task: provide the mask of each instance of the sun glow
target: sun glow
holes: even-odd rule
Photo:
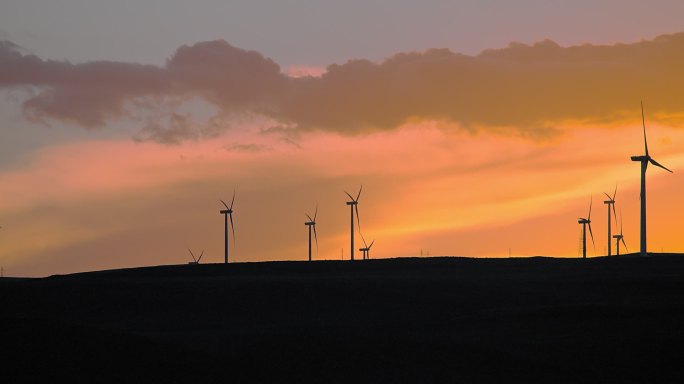
[[[431,249],[433,255],[503,256],[509,247],[532,254],[576,256],[578,229],[574,219],[587,213],[590,195],[594,197],[593,225],[598,254],[602,254],[605,220],[601,194],[618,184],[617,209],[624,213],[625,237],[631,249],[637,249],[638,195],[638,172],[628,155],[640,152],[638,126],[603,128],[564,126],[559,137],[543,141],[481,133],[473,134],[434,123],[406,125],[398,131],[349,138],[321,132],[302,138],[297,146],[254,132],[253,140],[269,141],[260,151],[226,150],[226,143],[238,140],[230,136],[173,146],[122,141],[85,141],[46,149],[35,154],[27,166],[0,174],[0,194],[9,197],[0,201],[0,211],[6,223],[3,236],[14,240],[0,251],[0,257],[10,265],[33,265],[36,258],[62,259],[84,243],[96,248],[103,244],[119,243],[116,260],[93,254],[88,260],[59,265],[62,271],[106,267],[175,262],[175,252],[197,242],[207,249],[207,262],[218,262],[222,254],[218,198],[228,198],[236,188],[236,258],[241,261],[303,259],[306,255],[306,231],[301,228],[305,212],[319,203],[318,229],[321,259],[338,259],[341,248],[348,249],[348,212],[343,191],[365,185],[359,207],[364,237],[377,240],[372,257],[388,257],[417,254],[420,248]],[[672,250],[684,248],[670,228],[672,214],[684,210],[674,197],[682,178],[653,170],[648,175],[651,245]],[[652,152],[660,162],[676,171],[684,165],[684,156],[675,149],[684,139],[684,132],[664,125],[650,127]],[[131,243],[131,234],[140,230],[146,244],[155,244],[137,251]],[[156,248],[155,256],[144,258],[142,253]],[[40,274],[41,268],[22,271],[26,274]],[[36,212],[43,212],[41,221],[33,219]],[[243,134],[239,141],[251,139]]]

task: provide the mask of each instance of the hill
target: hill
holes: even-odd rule
[[[362,383],[369,382],[681,382],[684,377],[680,352],[684,339],[684,255],[659,255],[646,258],[622,257],[586,259],[526,258],[502,259],[438,258],[370,260],[364,261],[287,262],[165,266],[84,273],[36,279],[0,280],[1,325],[0,341],[6,357],[2,376],[17,381],[76,378],[101,382],[197,382],[201,381]]]

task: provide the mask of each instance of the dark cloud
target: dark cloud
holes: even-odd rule
[[[89,128],[105,125],[108,120],[116,119],[126,114],[126,102],[137,97],[154,94],[163,94],[170,91],[168,77],[163,70],[155,66],[102,61],[77,64],[61,61],[43,60],[34,55],[22,53],[18,46],[8,41],[0,42],[0,87],[28,87],[37,90],[31,97],[24,101],[23,106],[26,115],[35,120],[54,119],[64,120]]]
[[[108,122],[130,114],[129,105],[153,104],[148,100],[170,96],[184,97],[194,95],[202,97],[226,110],[265,110],[268,102],[283,91],[287,78],[281,74],[278,65],[255,52],[236,48],[223,41],[206,42],[179,48],[163,68],[149,65],[103,61],[79,64],[41,59],[34,55],[24,54],[18,46],[8,41],[0,42],[0,87],[26,87],[35,93],[22,103],[26,115],[35,120],[56,119],[78,124],[88,128],[103,126]],[[151,123],[143,130],[142,135],[173,141],[194,137],[178,116],[171,116],[171,126],[162,128],[160,122]],[[177,138],[172,138],[172,132],[178,132]]]
[[[215,104],[227,109],[259,109],[266,108],[273,102],[285,91],[287,84],[287,77],[281,73],[278,64],[254,51],[246,51],[219,40],[220,41],[203,42],[190,46],[180,47],[172,57],[167,61],[166,70],[176,86],[176,90],[185,93],[197,93]]]
[[[79,64],[41,59],[34,55],[23,53],[19,47],[8,41],[0,42],[0,87],[24,87],[34,92],[23,104],[26,115],[37,120],[55,119],[68,121],[87,127],[101,126],[112,120],[129,116],[132,106],[151,105],[136,101],[173,97],[199,97],[218,107],[217,118],[242,114],[263,115],[276,121],[288,131],[301,133],[311,130],[324,130],[347,134],[393,129],[407,121],[430,120],[453,122],[469,130],[487,129],[504,134],[540,137],[553,134],[558,121],[606,122],[632,114],[643,97],[653,109],[652,119],[661,118],[673,123],[673,116],[684,111],[684,32],[631,44],[562,47],[548,40],[531,45],[514,43],[505,48],[485,51],[476,56],[466,56],[441,48],[419,53],[400,53],[380,63],[363,60],[353,60],[343,64],[329,66],[321,77],[290,78],[282,73],[278,64],[258,53],[234,47],[224,41],[203,42],[179,48],[163,67],[113,62],[94,62]],[[172,113],[169,118],[148,123],[136,138],[170,143],[218,135],[226,126],[207,122],[198,125],[188,117]],[[674,117],[674,124],[683,123]]]
[[[629,45],[599,46],[588,45],[564,48],[548,40],[530,46],[516,43],[502,49],[486,51],[475,57],[462,55],[445,50],[432,50],[422,53],[398,54],[381,63],[360,60],[331,66],[320,79],[306,79],[286,103],[282,115],[303,129],[325,128],[341,132],[353,133],[371,129],[391,129],[410,119],[431,119],[455,122],[473,131],[484,125],[498,132],[511,132],[500,127],[511,127],[524,136],[546,135],[554,132],[553,123],[563,120],[601,121],[614,118],[624,112],[636,109],[641,98],[656,100],[652,105],[664,112],[681,112],[684,108],[682,91],[684,84],[684,33]]]
[[[194,141],[217,137],[227,129],[229,125],[219,118],[212,118],[205,122],[198,122],[188,115],[183,115],[176,113],[170,113],[169,116],[161,117],[154,119],[150,119],[147,123],[133,138],[137,142],[152,141],[164,144],[175,145],[180,144],[184,141]]]

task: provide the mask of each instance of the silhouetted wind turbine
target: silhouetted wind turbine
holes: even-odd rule
[[[641,205],[640,232],[640,256],[647,256],[646,227],[646,171],[649,162],[654,165],[672,173],[674,172],[660,164],[649,155],[646,136],[643,102],[641,104],[643,133],[644,137],[645,155],[637,156],[631,156],[631,161],[637,161],[641,163],[641,191],[640,195]]]
[[[188,249],[193,259],[194,260],[188,263],[191,265],[195,265],[199,264],[204,252],[204,250],[202,250],[202,251],[198,258],[196,258],[193,252],[189,249]]]
[[[318,251],[317,235],[316,230],[316,220],[318,207],[316,206],[314,217],[312,219],[307,213],[306,215],[309,220],[308,222],[305,222],[305,225],[308,226],[308,253],[309,261],[312,261],[312,243],[311,239],[312,229],[313,227],[313,231],[316,243],[317,251]]]
[[[625,251],[627,248],[626,244],[624,240],[622,226],[622,210],[621,212],[620,231],[620,235],[612,235],[614,236],[612,237],[616,239],[616,244],[617,256],[621,255],[620,254],[620,242],[622,242],[625,247]]]
[[[375,240],[372,241],[370,245],[367,244],[362,234],[362,240],[364,244],[365,247],[363,248],[359,248],[359,251],[361,251],[363,255],[363,260],[371,259],[370,258],[370,249],[371,249],[373,245]]]
[[[590,199],[590,204],[589,213],[587,218],[578,218],[578,223],[583,225],[582,235],[583,253],[583,258],[586,258],[586,229],[588,225],[592,241],[592,245],[593,243],[595,248],[595,245],[593,235],[593,231],[592,233],[590,222],[591,224],[591,215],[592,203],[593,197],[591,201]]]
[[[608,238],[607,255],[611,257],[611,241],[612,243],[611,236],[611,204],[615,218],[616,224],[617,226],[617,216],[615,212],[615,200],[617,189],[617,184],[615,190],[615,191],[612,197],[604,192],[604,193],[609,199],[603,202],[608,206]]]
[[[357,222],[360,230],[360,222],[358,214],[358,202],[362,189],[362,184],[356,198],[352,197],[349,193],[345,191],[346,195],[352,200],[347,202],[346,201],[346,205],[350,206],[351,216],[351,260],[354,261],[354,212],[356,211]]]
[[[233,206],[235,199],[235,190],[234,192],[230,206],[229,206],[222,200],[219,201],[224,205],[226,209],[220,210],[220,213],[224,215],[224,240],[225,246],[224,261],[227,265],[228,261],[229,249],[229,245],[228,238],[229,240],[228,231],[228,220],[230,217],[230,226],[232,230],[234,241],[235,243],[235,235],[233,219],[232,215],[233,211]]]

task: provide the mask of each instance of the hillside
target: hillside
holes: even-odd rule
[[[503,259],[433,258],[356,261],[288,262],[166,266],[75,274],[36,279],[0,279],[1,313],[0,344],[4,350],[3,377],[15,379],[41,379],[80,378],[103,382],[194,382],[205,381],[362,383],[381,382],[682,382],[681,346],[684,342],[684,255],[658,255],[647,258],[622,257],[586,259],[523,258]]]

